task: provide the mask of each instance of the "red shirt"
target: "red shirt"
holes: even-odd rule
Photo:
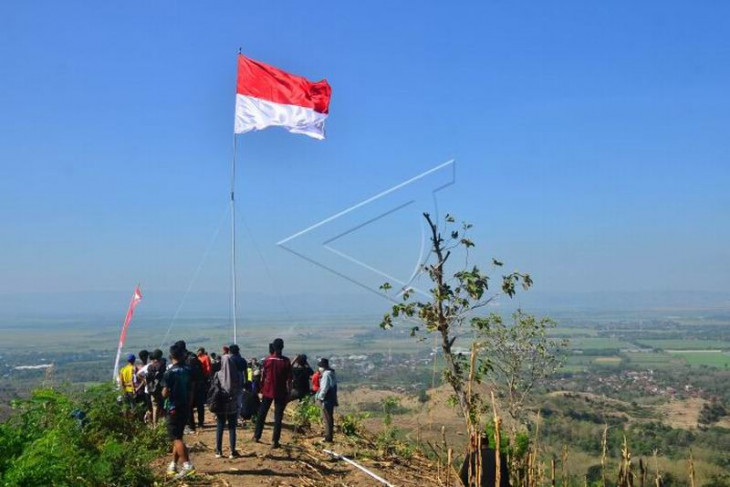
[[[206,354],[198,355],[198,359],[201,364],[202,371],[205,378],[210,377],[212,373],[212,365],[209,356]]]
[[[262,380],[261,393],[264,398],[273,399],[283,399],[288,398],[289,392],[289,384],[292,379],[291,363],[288,357],[272,355],[264,359],[262,366]]]
[[[312,378],[312,391],[314,392],[318,392],[320,388],[320,377],[321,375],[318,369],[313,375]]]

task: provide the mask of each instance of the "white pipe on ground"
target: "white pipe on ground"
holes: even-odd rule
[[[324,452],[330,454],[335,458],[343,460],[359,469],[371,477],[377,480],[383,484],[389,487],[396,487],[384,479],[348,458],[327,449],[323,449]]]

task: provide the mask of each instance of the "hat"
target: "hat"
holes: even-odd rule
[[[318,362],[318,367],[329,368],[329,362],[327,358],[321,358]]]
[[[176,342],[175,342],[174,346],[182,350],[186,350],[186,344],[184,340],[180,340]]]
[[[128,354],[127,359],[128,362],[133,363],[136,361],[136,358],[134,354]]]

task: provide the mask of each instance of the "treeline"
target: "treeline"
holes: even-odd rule
[[[122,413],[122,409],[117,403],[117,392],[110,386],[97,386],[83,393],[70,395],[54,389],[42,389],[34,391],[29,399],[13,402],[13,415],[0,426],[0,484],[10,487],[43,485],[64,486],[136,486],[151,485],[155,478],[149,463],[164,452],[167,446],[163,428],[153,429],[132,417]]]

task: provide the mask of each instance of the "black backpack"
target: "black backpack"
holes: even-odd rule
[[[215,378],[208,392],[207,400],[207,404],[211,413],[218,414],[223,412],[226,406],[231,400],[230,394],[221,388],[219,379]]]
[[[191,376],[191,382],[202,382],[204,378],[203,374],[202,365],[196,355],[190,352],[189,351],[186,360],[186,365],[189,367]]]
[[[162,387],[161,383],[165,372],[164,364],[160,363],[155,364],[151,364],[148,368],[146,379],[147,384],[151,394],[156,394],[161,393]]]

